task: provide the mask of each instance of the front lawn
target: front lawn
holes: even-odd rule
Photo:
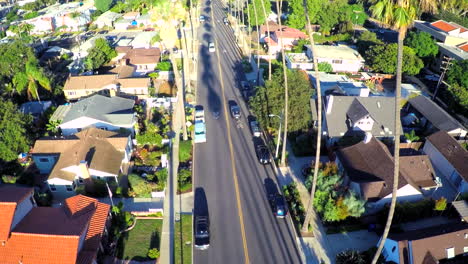
[[[117,255],[118,259],[127,260],[143,261],[150,260],[147,256],[149,248],[155,248],[159,249],[160,243],[160,239],[162,227],[162,220],[153,219],[141,220],[143,219],[138,219],[135,227],[131,230],[123,234],[119,242]]]
[[[180,221],[175,223],[174,251],[175,257],[175,264],[190,264],[192,259],[192,215],[181,215]]]

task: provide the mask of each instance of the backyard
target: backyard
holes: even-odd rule
[[[192,257],[192,215],[181,215],[180,221],[175,223],[175,235],[174,240],[175,238],[174,244],[175,264],[187,264],[191,263]]]
[[[150,260],[148,253],[149,249],[157,248],[159,250],[162,225],[162,220],[154,219],[138,219],[135,227],[131,230],[123,234],[119,241],[117,256],[119,259],[126,260],[130,260],[141,261]]]

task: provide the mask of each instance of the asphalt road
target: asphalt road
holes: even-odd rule
[[[223,19],[226,15],[219,1],[213,1],[209,7],[205,1],[200,13],[210,19],[201,25],[198,34],[200,44],[198,74],[197,103],[204,106],[207,126],[207,142],[194,145],[194,189],[200,188],[205,192],[210,220],[211,240],[209,250],[194,250],[194,263],[237,263],[301,263],[294,232],[289,218],[275,219],[267,199],[267,192],[271,192],[278,188],[272,166],[264,166],[259,164],[254,151],[254,140],[248,126],[247,118],[249,113],[238,89],[241,80],[245,78],[242,71],[240,54],[235,42],[234,34],[231,28],[223,24]],[[242,108],[242,117],[240,122],[234,120],[230,115],[228,107],[228,100],[236,100]],[[215,42],[216,52],[209,53],[208,42]],[[213,111],[218,111],[222,114],[217,120],[213,118]]]

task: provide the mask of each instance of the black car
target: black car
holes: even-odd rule
[[[232,101],[230,104],[231,115],[236,119],[240,119],[241,115],[240,107],[239,106],[236,102]]]
[[[282,195],[278,194],[271,194],[269,198],[269,201],[272,208],[273,212],[277,218],[284,218],[287,214],[287,208],[286,203]]]
[[[241,90],[250,90],[251,88],[249,83],[245,81],[241,81]]]
[[[210,239],[209,224],[209,220],[208,216],[196,216],[195,221],[195,247],[196,249],[205,250],[209,248]]]
[[[271,157],[268,149],[265,145],[261,144],[256,147],[256,151],[257,157],[260,163],[266,165],[264,164],[269,164],[271,161]]]

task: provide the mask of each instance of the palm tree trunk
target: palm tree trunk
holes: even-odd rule
[[[269,25],[268,21],[265,7],[265,3],[264,0],[261,0],[263,12],[265,18],[265,22],[267,30],[268,38],[270,38],[270,32]],[[270,55],[270,49],[268,49],[268,57],[269,55],[268,62],[269,72],[268,76],[268,80],[271,80],[272,70],[271,60]],[[260,33],[259,35],[260,38]],[[259,32],[261,33],[263,32]]]
[[[321,90],[319,74],[317,57],[315,55],[315,45],[307,4],[307,0],[303,0],[304,10],[307,22],[307,27],[309,38],[311,45],[311,51],[313,55],[313,59],[315,74],[316,83],[317,109],[317,128],[316,149],[313,180],[312,186],[310,194],[309,204],[307,206],[307,210],[305,219],[302,228],[301,232],[308,232],[308,229],[312,214],[313,210],[313,203],[315,195],[316,188],[319,169],[320,157],[321,144],[322,126],[322,105]]]
[[[259,85],[260,75],[260,47],[259,34],[256,35],[258,35],[257,40],[257,75],[256,84]],[[257,29],[257,34],[259,30],[258,19],[257,11],[256,0],[253,0],[253,6],[255,18],[255,22]]]
[[[402,27],[399,29],[398,42],[397,67],[396,72],[396,80],[395,103],[394,116],[395,120],[395,124],[394,133],[395,137],[394,146],[394,175],[392,193],[392,197],[388,216],[384,231],[378,247],[373,259],[372,264],[376,264],[387,238],[391,225],[395,209],[397,195],[399,175],[399,167],[400,135],[401,126],[400,119],[400,112],[401,108],[400,104],[401,98],[402,65],[403,55],[403,42],[407,29],[406,27]]]
[[[252,30],[251,23],[249,3],[247,1],[247,12],[248,32],[248,52],[249,64],[251,61],[251,52],[252,44],[251,46],[252,38]]]
[[[280,45],[282,57],[283,71],[284,76],[285,94],[284,116],[284,125],[283,144],[282,149],[281,166],[286,166],[286,148],[287,143],[288,121],[288,106],[289,102],[288,93],[288,86],[287,69],[286,65],[285,58],[284,46],[282,40],[279,39]],[[282,27],[281,16],[281,9],[278,7],[280,6],[279,1],[281,0],[276,0],[277,10],[278,8],[279,20],[278,18],[280,28]]]
[[[240,10],[242,11],[241,22],[244,26],[245,25],[245,21],[244,10],[244,0],[241,0],[241,6]]]

